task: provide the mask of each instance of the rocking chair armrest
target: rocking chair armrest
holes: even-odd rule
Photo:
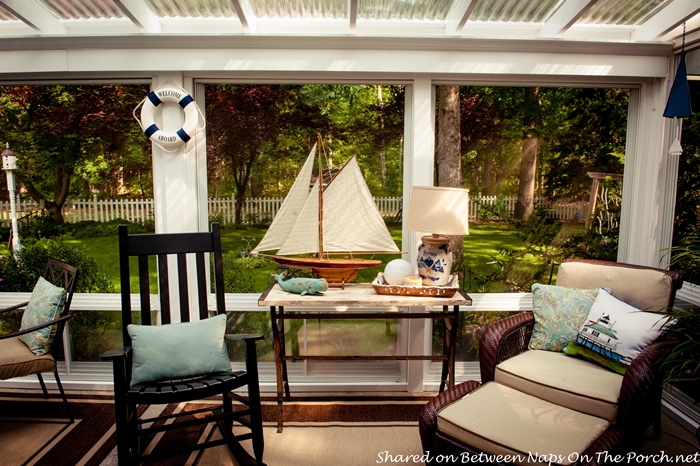
[[[2,309],[0,309],[0,313],[6,312],[19,309],[25,308],[28,305],[29,301],[21,303]]]
[[[224,336],[226,340],[239,341],[247,341],[251,340],[253,341],[262,340],[265,338],[264,335],[258,334],[225,334]]]
[[[523,312],[495,322],[487,328],[480,340],[479,347],[479,358],[482,384],[494,380],[495,369],[498,364],[507,359],[517,355],[527,350],[534,325],[534,314],[530,312]]]
[[[130,356],[132,351],[132,347],[128,346],[130,347],[126,347],[109,350],[102,354],[101,360],[106,361],[111,360],[114,361],[120,359],[125,359]]]
[[[57,319],[32,327],[24,329],[14,332],[2,335],[0,335],[0,339],[6,339],[15,337],[30,333],[40,329],[52,326],[60,323],[66,321],[72,317],[71,315],[67,315]]]
[[[123,397],[131,382],[132,346],[109,350],[102,354],[102,361],[112,361],[113,375],[113,380],[115,395],[115,401],[120,400],[120,403],[124,401]]]

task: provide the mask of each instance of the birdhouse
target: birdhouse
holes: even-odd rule
[[[5,148],[2,153],[3,170],[17,170],[17,159],[16,155],[9,147],[9,143],[7,143]]]

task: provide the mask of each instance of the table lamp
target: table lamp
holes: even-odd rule
[[[430,232],[431,236],[422,236],[422,242],[418,250],[417,268],[424,286],[437,286],[449,284],[452,264],[453,260],[452,253],[449,249],[449,237],[440,235],[468,235],[469,190],[465,189],[435,186],[413,186],[406,228],[413,231]]]

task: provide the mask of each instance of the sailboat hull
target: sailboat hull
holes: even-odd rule
[[[354,279],[357,275],[359,269],[373,267],[381,265],[382,261],[372,259],[350,258],[328,259],[288,257],[274,255],[270,257],[280,264],[312,271],[321,277],[326,279],[330,283],[346,283]]]

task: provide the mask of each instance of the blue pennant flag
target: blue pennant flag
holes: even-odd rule
[[[684,51],[681,55],[679,64],[663,116],[669,118],[690,117],[692,113],[689,85],[687,79],[685,57]]]

